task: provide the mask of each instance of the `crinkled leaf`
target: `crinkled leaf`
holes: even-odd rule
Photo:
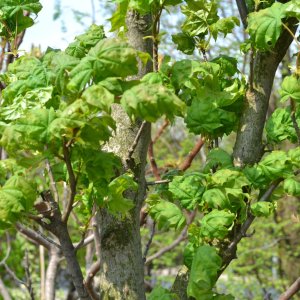
[[[32,206],[36,198],[36,192],[34,184],[31,182],[29,182],[22,177],[18,176],[12,176],[0,190],[0,218],[1,222],[0,227],[8,227],[12,223],[16,221],[20,216],[22,212],[27,212]]]
[[[51,143],[53,139],[50,128],[51,124],[56,118],[56,114],[53,109],[33,109],[27,113],[24,117],[18,119],[11,125],[4,130],[2,138],[1,143],[7,150],[14,151],[17,149],[33,149],[43,150],[45,145]]]
[[[257,202],[251,205],[251,211],[254,216],[261,217],[267,217],[271,215],[271,214],[274,210],[274,204],[270,202]]]
[[[105,88],[100,84],[96,84],[98,85],[93,85],[87,89],[86,89],[82,95],[82,98],[89,104],[107,112],[110,113],[111,109],[111,105],[114,101],[114,95]]]
[[[147,298],[149,300],[179,300],[178,296],[176,294],[172,293],[168,290],[162,287],[155,287],[151,292]]]
[[[204,176],[199,173],[193,173],[180,176],[175,176],[172,181],[169,185],[169,191],[171,191],[175,199],[178,200],[183,207],[189,209],[194,209],[196,204],[200,203],[202,195],[205,189],[205,185]]]
[[[217,168],[221,168],[228,169],[233,167],[233,163],[232,158],[225,150],[218,148],[214,148],[208,153],[207,158],[206,164],[204,170],[206,172],[211,172],[209,171],[213,168],[215,169]]]
[[[20,95],[14,98],[13,102],[8,105],[2,105],[0,108],[0,115],[2,120],[8,121],[12,121],[24,116],[28,111],[33,109],[45,107],[45,104],[52,98],[53,87],[49,85],[49,87],[33,89],[25,93],[25,95]]]
[[[178,206],[170,202],[161,199],[156,195],[151,195],[147,200],[149,207],[149,213],[151,216],[157,223],[159,229],[164,229],[175,228],[175,230],[181,229],[185,224],[186,222],[184,214]]]
[[[300,184],[296,179],[292,178],[288,178],[284,180],[284,182],[283,187],[285,192],[290,195],[295,196],[300,196]]]
[[[61,51],[48,51],[48,53],[44,56],[43,61],[44,66],[47,67],[47,73],[50,81],[60,95],[63,95],[67,93],[66,88],[68,81],[68,73],[75,67],[79,64],[80,60],[77,58],[67,54]]]
[[[288,139],[293,142],[296,142],[297,138],[296,134],[291,117],[291,113],[290,108],[277,108],[272,114],[270,118],[267,120],[266,124],[266,128],[267,136],[268,140],[274,142],[278,143],[284,140]]]
[[[186,15],[186,19],[182,26],[183,31],[193,36],[204,35],[208,32],[208,26],[216,22],[219,18],[217,14],[217,5],[214,1],[210,2],[189,0],[187,2],[187,6],[182,6],[182,13]]]
[[[291,160],[292,165],[296,167],[296,168],[300,168],[300,147],[297,147],[288,151],[288,156]]]
[[[201,220],[201,234],[206,237],[210,238],[214,238],[223,239],[227,236],[235,218],[235,214],[224,210],[218,210],[214,209],[203,217]]]
[[[123,95],[121,100],[121,104],[124,108],[130,117],[139,117],[147,121],[151,122],[155,122],[159,118],[164,115],[169,119],[173,119],[177,115],[182,115],[185,108],[185,104],[173,93],[165,87],[159,84],[149,84],[141,83],[126,91]]]
[[[231,16],[233,17],[231,17],[223,18],[218,20],[214,23],[209,26],[210,31],[215,40],[216,40],[219,33],[223,33],[225,38],[226,36],[226,35],[232,32],[235,26],[239,26],[240,24],[239,18]]]
[[[220,65],[222,75],[226,75],[231,77],[231,76],[235,75],[238,71],[237,66],[237,59],[226,55],[220,55],[219,57],[215,58],[212,60],[210,61],[219,65]]]
[[[189,55],[193,54],[196,44],[194,38],[189,35],[188,33],[183,32],[181,33],[180,33],[172,35],[172,41],[177,45],[177,49],[182,52]]]
[[[15,79],[3,90],[3,97],[5,101],[4,103],[10,103],[19,95],[23,95],[27,92],[34,89],[38,88],[47,87],[49,83],[47,72],[45,67],[40,60],[34,57],[23,56],[11,64],[10,64],[8,69],[8,73],[11,77],[13,75]]]
[[[187,293],[189,297],[193,297],[196,299],[203,299],[207,300],[209,299],[213,299],[213,294],[212,290],[216,282],[218,277],[218,273],[221,267],[222,263],[222,259],[217,253],[215,247],[205,245],[198,248],[194,256],[190,273],[188,285],[187,289]]]
[[[125,215],[128,211],[134,207],[134,202],[130,199],[126,198],[126,192],[124,197],[124,192],[131,190],[137,190],[138,186],[134,180],[132,175],[126,173],[121,175],[113,180],[108,186],[108,194],[105,198],[104,203],[107,208],[112,214],[117,215]]]
[[[291,17],[297,17],[295,18],[300,19],[300,1],[298,0],[292,0],[285,3],[285,12],[286,16]]]
[[[87,55],[80,62],[70,73],[71,80],[68,85],[70,90],[78,91],[82,90],[91,79],[96,83],[108,77],[124,77],[136,74],[137,72],[137,58],[136,60],[137,53],[133,48],[129,47],[127,43],[114,39],[104,39],[97,43],[95,47],[91,48]]]
[[[105,37],[104,27],[101,25],[92,24],[85,33],[80,35],[75,38],[80,44],[80,46],[86,48],[84,49],[89,50],[90,48],[95,46],[99,41],[104,39]],[[68,47],[66,50],[67,55],[68,53]]]
[[[273,180],[280,177],[285,177],[290,175],[292,171],[291,168],[291,161],[286,152],[282,151],[272,151],[269,155],[265,156],[259,163],[258,165],[261,169],[265,176],[271,180]]]
[[[283,102],[288,100],[290,98],[298,102],[300,102],[300,79],[298,79],[294,76],[293,75],[289,76],[286,76],[283,81],[281,86],[281,90],[279,92],[281,97],[281,101]]]
[[[274,46],[280,35],[282,30],[282,20],[285,16],[284,7],[283,3],[275,2],[272,6],[261,10],[257,12],[250,13],[248,17],[248,31],[250,35],[251,40],[255,43],[255,48],[263,50],[269,50]]]

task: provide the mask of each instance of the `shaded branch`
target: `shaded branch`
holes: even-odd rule
[[[297,278],[295,282],[280,296],[279,300],[288,300],[292,298],[299,290],[300,292],[300,277],[298,278]]]
[[[154,155],[154,151],[153,146],[154,144],[152,140],[151,140],[149,144],[148,150],[148,154],[150,162],[151,169],[153,174],[156,179],[157,180],[161,180],[161,177],[159,173],[158,167],[156,163],[156,161]]]
[[[31,240],[32,240],[39,245],[41,245],[45,247],[45,248],[49,250],[51,248],[51,244],[55,245],[56,247],[60,247],[58,244],[51,240],[47,239],[38,232],[28,228],[19,223],[15,223],[17,224],[15,225],[18,231],[27,238],[28,238]]]
[[[64,160],[66,164],[67,170],[69,176],[70,190],[71,191],[69,199],[67,205],[66,210],[63,215],[62,220],[65,223],[67,223],[70,214],[72,210],[75,197],[76,193],[76,187],[77,183],[75,175],[73,170],[69,148],[65,140],[63,143],[63,152]]]
[[[87,275],[85,285],[88,292],[93,300],[97,300],[101,299],[99,297],[93,288],[93,279],[97,273],[100,269],[100,260],[95,261],[89,270]]]
[[[240,17],[242,21],[243,25],[246,30],[247,27],[247,18],[249,11],[248,13],[248,9],[245,1],[243,0],[236,0],[236,3],[239,11]]]
[[[232,241],[224,252],[222,253],[223,263],[224,268],[223,268],[221,273],[223,272],[232,260],[236,258],[237,245],[238,245],[242,238],[246,236],[247,231],[251,225],[255,218],[255,217],[249,210],[248,212],[246,221],[243,223],[240,229],[234,237]],[[278,186],[284,179],[285,178],[278,178],[277,180],[273,181],[273,182],[258,201],[259,202],[269,201],[268,200],[274,191]]]
[[[144,262],[146,262],[146,258],[148,253],[149,252],[152,241],[155,234],[155,228],[156,224],[154,220],[152,226],[149,239],[147,243],[144,251],[143,258]]]
[[[29,293],[31,300],[35,300],[34,291],[33,289],[31,276],[30,269],[28,254],[28,250],[26,248],[25,253],[25,267],[26,283],[26,287]]]
[[[198,142],[195,145],[186,158],[184,162],[180,165],[179,169],[183,171],[187,170],[191,165],[193,160],[195,157],[199,152],[204,144],[205,140],[206,139],[200,138]]]

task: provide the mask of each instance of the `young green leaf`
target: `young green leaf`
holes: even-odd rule
[[[121,100],[121,104],[124,108],[127,113],[130,117],[139,117],[147,121],[151,122],[155,122],[159,118],[164,115],[169,119],[173,120],[176,115],[182,115],[185,108],[185,104],[173,93],[167,88],[160,84],[149,84],[141,83],[126,91],[123,95]]]
[[[267,137],[269,141],[273,142],[278,143],[287,139],[293,142],[297,142],[297,138],[294,126],[291,117],[291,113],[290,108],[277,108],[272,114],[270,118],[268,119],[266,123],[266,127]]]
[[[193,54],[196,44],[194,38],[189,35],[188,33],[187,33],[184,32],[180,33],[172,35],[172,40],[176,45],[177,43],[177,49],[182,52],[189,55]]]
[[[201,235],[208,238],[212,239],[214,238],[223,239],[227,236],[235,218],[235,214],[224,210],[218,210],[214,209],[203,217],[201,220]]]
[[[284,102],[291,98],[296,101],[299,102],[300,102],[300,79],[298,79],[294,76],[292,75],[284,78],[283,83],[282,81],[281,89],[279,92],[281,97],[281,101]]]
[[[283,187],[285,192],[290,195],[298,197],[299,195],[300,197],[300,184],[296,179],[292,178],[288,178],[284,180],[284,182]]]
[[[184,214],[178,206],[170,202],[160,199],[157,195],[153,195],[146,200],[149,206],[149,213],[153,219],[157,222],[158,229],[164,229],[175,228],[175,230],[179,230],[184,226],[186,222]]]
[[[212,290],[217,280],[218,273],[221,267],[222,263],[222,259],[217,253],[215,247],[205,245],[198,248],[194,256],[190,273],[187,291],[188,296],[197,299],[205,300],[209,300],[213,299],[213,294]]]
[[[182,207],[189,209],[194,209],[197,203],[200,203],[202,195],[205,189],[205,180],[204,176],[199,173],[193,173],[180,176],[175,176],[172,181],[169,185],[169,191],[171,191],[175,199],[179,201]]]
[[[251,40],[255,43],[255,48],[262,50],[269,50],[274,46],[280,35],[282,30],[282,20],[285,16],[284,7],[283,3],[275,2],[272,6],[261,10],[257,12],[250,13],[248,17],[248,31],[250,35]]]
[[[274,204],[270,202],[257,202],[251,205],[251,211],[254,216],[261,217],[267,217],[271,215],[271,214],[274,210]]]

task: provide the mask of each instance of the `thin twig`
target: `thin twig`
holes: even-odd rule
[[[161,136],[164,131],[168,126],[171,123],[167,120],[165,120],[163,124],[157,132],[154,138],[153,139],[153,144],[155,144]]]
[[[54,198],[57,203],[59,202],[59,195],[56,183],[54,179],[54,177],[51,166],[48,159],[46,159],[46,165],[47,171],[49,176],[51,189],[54,195]]]
[[[87,238],[85,238],[83,242],[80,241],[79,243],[75,243],[74,246],[75,250],[79,250],[79,249],[83,248],[92,242],[93,242],[94,238],[94,234],[89,235]]]
[[[143,130],[145,127],[147,123],[147,121],[143,121],[139,129],[135,138],[131,147],[128,152],[128,156],[126,160],[126,161],[130,161],[135,150],[137,146],[143,131]]]
[[[28,254],[28,250],[26,248],[25,253],[25,265],[26,283],[26,287],[29,293],[31,300],[33,300],[35,299],[31,276],[30,269]]]
[[[171,180],[159,180],[155,181],[147,182],[147,186],[156,185],[163,184],[167,184],[171,182]]]
[[[67,206],[65,211],[62,217],[62,221],[65,223],[67,223],[69,217],[72,210],[75,197],[76,193],[76,187],[77,183],[76,179],[72,165],[71,160],[69,148],[68,149],[67,145],[65,140],[63,143],[63,151],[64,161],[65,161],[69,177],[70,187],[70,192],[71,190],[70,196],[68,200]]]
[[[156,224],[154,220],[152,226],[150,234],[150,236],[145,248],[143,256],[143,261],[146,262],[146,259],[152,243],[153,238],[155,234],[155,228]]]
[[[190,225],[193,221],[196,215],[196,211],[192,211],[194,212],[191,212],[189,218],[187,222],[187,224],[181,232],[177,239],[176,239],[169,245],[161,249],[157,252],[151,256],[146,259],[145,264],[146,265],[153,261],[153,260],[158,258],[162,256],[164,254],[170,251],[180,244],[183,241],[187,238],[187,234],[189,223]]]
[[[198,142],[195,145],[179,168],[180,170],[184,171],[188,169],[191,165],[193,160],[195,157],[199,152],[203,146],[205,142],[205,140],[204,138],[200,138]]]
[[[300,292],[300,277],[298,278],[297,278],[295,282],[280,296],[279,300],[288,300],[292,298],[299,290]]]
[[[7,247],[7,248],[5,257],[1,260],[0,265],[0,266],[6,263],[6,262],[10,255],[11,249],[11,242],[9,233],[6,230],[6,237],[7,243],[6,241]]]
[[[161,180],[161,177],[159,173],[157,164],[154,156],[153,141],[151,140],[149,144],[148,150],[148,154],[150,162],[151,169],[154,176],[156,180]]]

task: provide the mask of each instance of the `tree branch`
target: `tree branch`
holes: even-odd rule
[[[237,245],[241,240],[242,238],[246,236],[247,231],[251,225],[255,218],[255,216],[248,210],[248,215],[246,220],[242,225],[240,229],[236,235],[234,237],[232,241],[227,248],[221,255],[223,259],[223,264],[224,268],[223,268],[221,273],[223,272],[232,260],[236,258]],[[279,178],[274,181],[273,182],[258,201],[259,202],[269,201],[268,200],[273,192],[284,179],[285,178]]]
[[[292,298],[292,296],[294,296],[299,290],[300,292],[300,277],[298,278],[297,278],[295,282],[280,296],[279,300],[288,300]]]
[[[180,170],[184,171],[188,169],[191,165],[193,160],[195,157],[199,152],[204,144],[205,140],[204,138],[200,138],[198,142],[195,145],[179,168]]]
[[[236,2],[239,12],[243,25],[246,30],[247,26],[247,18],[249,11],[248,13],[248,9],[245,1],[243,0],[236,0]]]
[[[54,179],[54,176],[52,171],[51,166],[48,159],[46,159],[46,165],[47,171],[49,176],[51,189],[54,195],[54,198],[56,202],[59,202],[59,194],[57,188],[56,183]]]
[[[20,223],[16,223],[16,225],[15,225],[18,231],[23,235],[31,240],[32,240],[39,245],[45,246],[44,247],[48,250],[50,250],[51,246],[51,245],[55,245],[58,248],[60,248],[60,245],[59,245],[55,242],[47,237],[46,237],[39,232],[40,231],[35,231],[29,228],[27,228],[21,224]]]
[[[100,269],[100,260],[95,261],[89,270],[87,275],[85,284],[86,288],[90,295],[93,300],[99,300],[99,297],[95,291],[94,292],[93,285],[93,279],[97,273]]]

